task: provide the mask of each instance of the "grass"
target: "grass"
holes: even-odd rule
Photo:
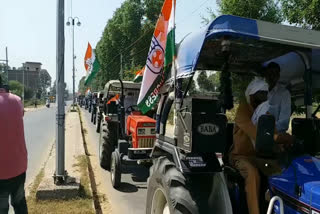
[[[29,213],[41,214],[62,213],[70,214],[75,213],[94,214],[95,212],[93,205],[93,199],[92,194],[90,188],[90,182],[88,172],[88,163],[86,155],[82,155],[77,157],[77,164],[73,165],[80,171],[81,175],[81,184],[78,197],[74,199],[68,200],[36,200],[36,191],[40,183],[44,176],[44,169],[42,169],[36,178],[30,191],[30,195],[27,197],[27,201]]]

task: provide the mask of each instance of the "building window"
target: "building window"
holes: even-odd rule
[[[40,68],[36,68],[36,71],[40,70],[38,69]]]
[[[27,70],[29,70],[29,67],[27,67]]]

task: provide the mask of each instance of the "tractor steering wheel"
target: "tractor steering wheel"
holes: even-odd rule
[[[125,110],[126,114],[130,114],[135,111],[139,111],[138,106],[136,105],[132,105],[128,107],[127,106],[126,112]]]

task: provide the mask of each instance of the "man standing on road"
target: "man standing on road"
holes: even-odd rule
[[[279,134],[280,133],[285,133],[288,129],[290,120],[291,112],[291,95],[289,91],[284,87],[279,84],[278,82],[280,78],[280,67],[277,63],[273,62],[272,62],[268,64],[265,74],[265,79],[269,86],[269,90],[268,99],[270,105],[270,109],[269,110],[270,114],[274,116],[276,121],[276,128]]]
[[[24,214],[28,213],[25,195],[24,184],[25,184],[27,165],[27,153],[24,135],[24,130],[23,119],[24,111],[23,106],[19,97],[13,94],[9,93],[3,88],[2,81],[0,75],[0,214],[8,213],[9,207],[9,197],[10,195],[12,205],[16,214]]]

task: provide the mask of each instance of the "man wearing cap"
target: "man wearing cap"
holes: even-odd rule
[[[3,88],[2,81],[0,76],[0,139],[1,137],[0,144],[0,213],[8,213],[9,205],[9,195],[11,198],[11,203],[16,213],[23,214],[27,213],[27,206],[25,196],[24,186],[26,177],[27,163],[27,153],[24,135],[23,115],[24,111],[23,106],[19,97],[13,94],[9,93]]]
[[[257,126],[253,123],[255,110],[257,114],[261,113],[257,107],[260,106],[266,111],[267,103],[266,103],[268,91],[268,85],[263,79],[254,79],[248,86],[245,93],[246,97],[246,102],[241,102],[236,114],[233,140],[234,142],[231,149],[230,156],[230,163],[238,170],[245,181],[245,188],[248,208],[249,214],[260,214],[259,205],[260,183],[260,178],[259,171],[254,163],[255,157],[256,159],[255,145],[257,130]],[[292,141],[290,137],[286,135],[282,136],[275,134],[274,137],[277,143],[290,144]]]
[[[268,99],[270,106],[270,111],[269,109],[270,114],[274,116],[276,121],[276,128],[279,134],[280,133],[285,133],[288,129],[290,120],[291,112],[291,95],[289,91],[278,83],[280,78],[280,67],[277,63],[273,62],[269,63],[266,69],[265,75],[265,79],[269,86],[269,90]]]

